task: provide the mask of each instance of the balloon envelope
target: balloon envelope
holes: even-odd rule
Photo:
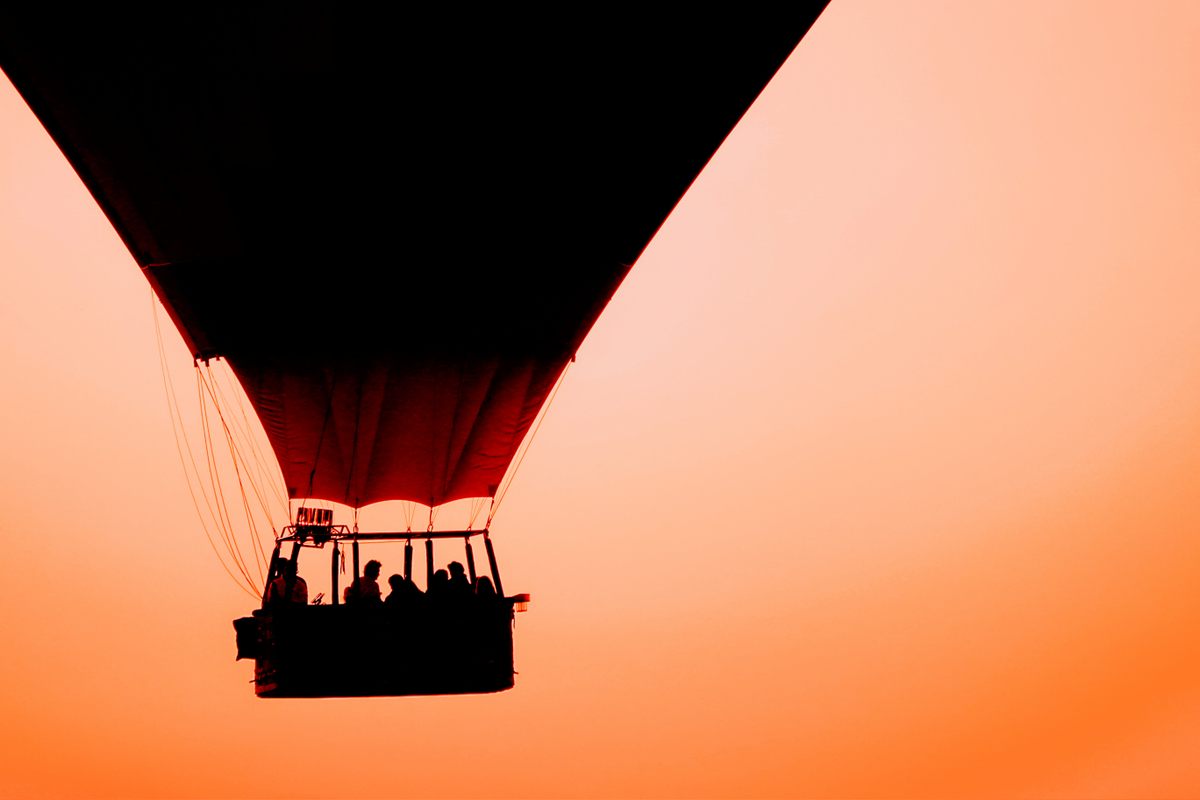
[[[288,5],[239,8],[91,8],[66,14],[41,5],[0,9],[0,64],[47,128],[125,241],[196,357],[227,359],[262,421],[292,496],[317,497],[358,506],[391,498],[437,504],[493,494],[554,383],[624,276],[685,190],[821,11],[825,2],[798,2],[770,10],[541,12],[504,10],[410,14]]]

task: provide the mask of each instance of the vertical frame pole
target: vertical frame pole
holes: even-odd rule
[[[477,578],[476,568],[472,545],[469,536],[465,540],[465,548],[469,577],[472,587],[476,586]]]
[[[404,552],[404,576],[406,580],[411,581],[412,577],[412,571],[413,549],[411,539],[406,540]]]
[[[433,584],[432,585],[434,570],[433,541],[427,538],[425,541],[426,559],[426,592],[432,588]]]
[[[340,552],[338,539],[334,539],[332,551],[331,572],[331,581],[332,603],[335,606],[340,604],[339,587],[339,558]]]
[[[493,545],[487,530],[484,533],[484,541],[489,563],[490,569],[497,593],[500,597],[504,597],[504,593]]]
[[[356,580],[360,578],[360,554],[359,541],[354,537],[352,544],[352,555],[354,576]]]

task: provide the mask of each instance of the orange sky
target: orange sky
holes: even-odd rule
[[[250,664],[234,662],[231,620],[251,607],[212,555],[187,494],[163,400],[148,286],[93,201],[7,82],[0,86],[0,325],[0,522],[7,547],[0,563],[5,646],[0,665],[0,797],[815,797],[1010,796],[1047,798],[1200,797],[1200,508],[1196,490],[1200,466],[1200,232],[1200,5],[1177,3],[834,2],[660,232],[588,339],[494,526],[506,588],[535,596],[517,625],[517,689],[487,697],[264,701],[254,698]],[[173,369],[186,377],[190,357],[172,330],[167,343]],[[381,551],[385,574],[399,568],[399,549]],[[373,521],[397,525],[395,508],[380,508]]]

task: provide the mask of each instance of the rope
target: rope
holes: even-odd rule
[[[255,428],[246,411],[247,404],[245,394],[235,377],[230,367],[220,373],[225,375],[226,380],[230,387],[230,393],[236,398],[241,398],[242,402],[236,403],[244,424],[245,439],[249,442],[256,462],[260,468],[260,476],[266,478],[265,471],[260,467],[265,463],[276,467],[273,481],[268,478],[267,483],[273,484],[279,504],[286,509],[288,504],[285,482],[282,473],[278,468],[278,462],[273,456],[269,459],[264,455],[259,443],[259,438],[253,435]],[[257,429],[262,431],[261,424]]]
[[[235,574],[218,549],[196,494],[196,485],[199,485],[210,515],[215,518],[209,499],[199,478],[199,473],[191,447],[178,410],[178,399],[175,393],[164,345],[159,317],[157,300],[151,288],[150,294],[155,332],[165,399],[172,426],[172,432],[181,466],[192,502],[206,539],[218,562],[229,577],[240,589],[256,600],[260,598],[253,587],[247,587]],[[188,461],[184,457],[185,447],[197,480],[195,486],[188,470]]]
[[[228,437],[232,438],[234,449],[230,452],[237,456],[246,470],[246,480],[250,482],[268,519],[272,516],[263,497],[266,493],[259,489],[259,481],[267,483],[261,463],[257,456],[252,438],[231,413],[227,418],[224,409],[231,409],[233,405],[217,377],[221,371],[214,370],[210,364],[205,364],[205,377],[206,387]],[[248,451],[251,457],[245,456]]]
[[[484,529],[489,529],[503,499],[506,494],[526,455],[561,387],[572,362],[569,361],[563,369],[550,395],[540,411],[531,431],[522,444],[515,462],[506,475],[498,492],[493,496],[491,505]]]
[[[474,498],[471,502],[467,530],[473,529],[475,523],[483,508],[484,504],[488,498]]]
[[[228,396],[222,388],[219,381],[214,378],[212,382],[217,391],[219,401],[227,407],[236,406],[241,416],[243,427],[232,426],[242,437],[249,447],[258,478],[271,489],[273,498],[278,504],[285,515],[290,517],[289,503],[284,480],[276,459],[265,457],[259,443],[259,437],[254,435],[255,429],[246,411],[248,404],[244,393],[226,362],[217,363],[226,363],[227,369],[210,371],[210,375],[224,375],[228,387]],[[268,474],[269,470],[263,464],[277,467],[272,476]],[[235,403],[228,401],[229,395],[240,401]],[[267,517],[273,521],[273,517],[269,513]],[[243,455],[243,463],[247,461]]]
[[[208,380],[201,376],[201,381],[209,396],[216,411],[229,444],[231,457],[235,470],[238,470],[238,459],[249,470],[250,464],[237,446],[232,435],[231,429],[222,411],[220,402]],[[263,512],[267,520],[274,528],[271,512],[252,476],[247,471],[247,478]],[[241,488],[241,477],[239,472],[238,479]]]
[[[225,495],[221,484],[215,456],[215,450],[212,445],[211,432],[203,390],[201,370],[197,364],[195,370],[197,381],[197,397],[200,408],[201,422],[204,438],[206,461],[210,481],[214,490],[224,540],[236,565],[248,584],[253,586],[255,582],[249,573],[235,535],[225,499]]]
[[[238,463],[240,458],[244,462],[238,450],[229,426],[226,422],[220,405],[208,380],[201,373],[201,382],[208,392],[224,431],[232,465],[234,469],[251,539],[251,543],[255,545],[253,552],[257,569],[262,583],[266,581],[265,566],[268,559],[263,551],[261,537],[251,509]],[[265,503],[251,479],[251,485],[268,520],[270,515]],[[206,364],[205,369],[211,376],[211,372]]]

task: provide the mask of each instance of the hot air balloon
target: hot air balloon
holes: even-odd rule
[[[66,14],[36,3],[0,9],[0,64],[62,150],[122,238],[198,362],[223,359],[232,369],[264,428],[297,512],[279,532],[263,597],[302,546],[332,548],[334,589],[330,605],[259,611],[238,626],[243,654],[256,657],[256,690],[260,696],[324,696],[497,691],[513,686],[511,615],[528,597],[504,594],[489,531],[366,532],[340,525],[305,501],[320,499],[358,508],[385,500],[407,500],[433,507],[461,498],[493,498],[551,390],[622,279],[697,174],[820,13],[825,2],[798,2],[767,10],[738,6],[711,12],[597,8],[566,11],[499,8],[413,12],[313,4],[267,4],[77,8]],[[405,573],[412,575],[412,540],[424,540],[429,574],[435,540],[464,538],[471,580],[477,579],[472,539],[483,541],[500,611],[465,621],[450,635],[446,613],[392,624],[338,603],[338,553],[350,548],[358,578],[360,545],[382,540],[406,541]],[[453,657],[429,657],[441,642],[468,641]]]

